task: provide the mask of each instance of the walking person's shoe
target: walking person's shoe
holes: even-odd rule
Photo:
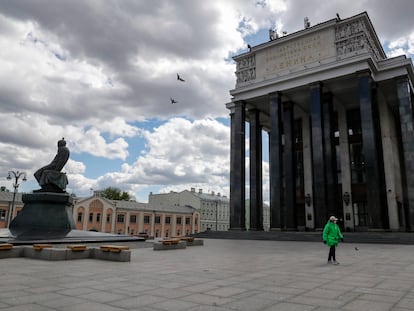
[[[329,260],[328,259],[327,264],[332,264],[332,262],[333,261]]]
[[[339,262],[335,260],[333,261],[333,265],[339,265]]]

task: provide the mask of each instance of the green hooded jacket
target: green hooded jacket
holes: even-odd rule
[[[343,239],[343,236],[338,225],[337,224],[330,221],[328,221],[324,228],[323,233],[323,241],[326,241],[326,245],[329,247],[338,245],[339,239]]]

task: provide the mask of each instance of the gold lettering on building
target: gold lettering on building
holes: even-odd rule
[[[304,37],[291,40],[269,48],[259,52],[256,55],[257,60],[256,65],[256,77],[266,77],[275,74],[279,74],[284,71],[290,70],[294,68],[301,67],[336,55],[335,44],[335,34],[334,29],[329,29],[313,34],[308,35]]]

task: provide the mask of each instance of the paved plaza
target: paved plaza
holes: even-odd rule
[[[154,251],[148,242],[139,242],[132,250],[131,262],[113,262],[89,259],[66,261],[49,261],[20,258],[0,259],[0,310],[60,310],[64,311],[77,310],[115,311],[119,310],[168,311],[197,310],[203,311],[260,310],[266,311],[337,310],[376,310],[414,310],[414,245],[356,244],[343,242],[337,250],[337,259],[341,264],[337,266],[326,264],[328,249],[323,243],[306,242],[204,239],[204,246],[195,246],[180,250]]]

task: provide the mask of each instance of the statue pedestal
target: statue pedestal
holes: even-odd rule
[[[72,197],[65,193],[39,192],[41,193],[24,194],[22,198],[24,205],[22,210],[12,221],[9,228],[14,237],[18,239],[33,240],[38,240],[54,238],[64,238],[71,230],[75,228],[72,211],[73,210]]]

